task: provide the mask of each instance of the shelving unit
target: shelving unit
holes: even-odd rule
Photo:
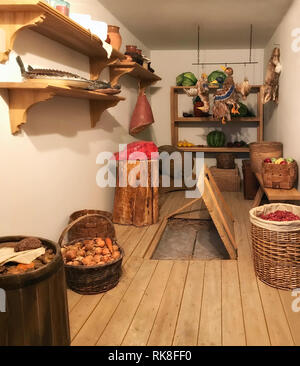
[[[30,29],[89,57],[90,63],[90,76],[92,80],[98,79],[103,69],[111,65],[110,74],[115,85],[121,76],[127,73],[139,80],[141,90],[161,79],[157,76],[134,62],[126,62],[126,56],[113,48],[111,58],[107,58],[107,54],[100,39],[68,17],[62,14],[45,2],[36,0],[13,0],[11,1],[1,1],[0,6],[0,27],[4,30],[6,45],[4,52],[0,53],[0,63],[5,63],[8,59],[18,33],[25,29]],[[19,131],[21,125],[27,122],[27,112],[30,107],[37,103],[59,96],[88,99],[90,100],[91,127],[94,127],[101,116],[103,111],[116,105],[126,98],[78,89],[58,86],[54,84],[41,82],[41,83],[27,81],[23,83],[0,83],[0,88],[8,88],[11,128],[13,135]]]
[[[178,113],[178,97],[180,93],[183,93],[183,89],[195,88],[193,87],[185,87],[180,86],[176,87],[171,87],[171,129],[172,145],[177,147],[178,141],[179,128],[192,124],[196,125],[206,123],[221,123],[221,121],[217,120],[211,116],[209,117],[189,117],[191,118],[180,117]],[[251,94],[257,94],[257,117],[233,117],[231,122],[227,124],[248,123],[257,123],[257,142],[263,141],[264,126],[263,121],[263,105],[261,102],[261,85],[253,85],[251,89]],[[234,148],[224,147],[220,148],[208,147],[197,147],[177,148],[182,151],[195,152],[202,152],[217,153],[226,152],[245,153],[249,153],[249,148]]]
[[[8,89],[11,130],[14,135],[19,131],[21,125],[27,123],[27,111],[35,104],[51,99],[56,96],[85,99],[90,99],[91,127],[94,127],[104,111],[109,108],[116,106],[121,101],[125,100],[125,98],[113,95],[109,95],[87,90],[51,85],[51,83],[39,83],[35,81],[27,81],[22,83],[0,83],[0,89]]]
[[[134,62],[122,61],[123,62],[118,61],[110,66],[110,80],[112,85],[116,85],[121,77],[127,74],[135,78],[139,81],[141,90],[161,80],[161,78],[155,74],[146,69],[140,65]]]
[[[89,57],[90,61],[90,69],[91,79],[97,79],[104,68],[120,60],[125,60],[125,55],[114,49],[110,58],[107,58],[107,54],[100,39],[81,26],[70,18],[62,14],[52,7],[43,1],[31,0],[17,0],[13,1],[5,1],[0,3],[0,26],[5,32],[6,48],[4,52],[0,53],[0,62],[4,63],[8,60],[9,52],[13,49],[13,45],[18,33],[24,29],[29,29],[41,34]]]

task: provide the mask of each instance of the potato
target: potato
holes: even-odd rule
[[[101,238],[97,238],[95,239],[97,246],[98,246],[102,248],[105,246],[105,241]]]
[[[118,251],[119,249],[120,248],[116,245],[113,245],[113,251]]]
[[[105,247],[102,252],[104,256],[105,255],[109,255],[110,253],[109,249],[106,247]]]
[[[119,251],[115,251],[112,256],[114,260],[118,259],[120,256],[121,255]]]
[[[82,263],[86,266],[90,266],[95,264],[95,263],[92,256],[89,256],[85,257],[82,261]]]
[[[86,253],[85,250],[81,249],[77,252],[77,255],[81,257],[85,257]]]
[[[74,262],[73,260],[73,266],[79,266],[82,264],[80,262],[75,260]]]
[[[86,244],[85,247],[85,251],[91,251],[95,248],[94,247],[93,243],[88,243],[90,244]]]
[[[103,256],[102,259],[103,262],[107,263],[109,260],[109,256]]]
[[[93,260],[95,260],[93,261],[97,264],[99,264],[101,260],[101,256],[99,255],[95,255]]]
[[[73,265],[73,263],[74,262],[70,261],[65,264],[69,265]]]
[[[68,250],[65,254],[65,257],[67,261],[71,261],[75,259],[77,256],[77,251],[73,249],[74,250],[70,249],[72,250]]]
[[[96,250],[94,251],[96,255],[101,255],[103,251],[102,248],[98,247],[94,249]]]

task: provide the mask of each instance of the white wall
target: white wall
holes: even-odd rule
[[[280,44],[281,54],[281,61],[283,65],[283,69],[280,80],[280,99],[278,107],[272,101],[265,106],[265,139],[269,141],[281,141],[284,145],[284,153],[285,157],[294,157],[300,165],[300,158],[299,139],[300,127],[299,106],[300,94],[299,90],[300,80],[300,20],[299,16],[300,12],[300,0],[295,0],[271,39],[268,44],[265,51],[265,65],[266,65],[276,44]],[[292,32],[297,28],[298,39],[292,36]],[[296,48],[295,50],[292,49],[292,43]],[[297,48],[298,52],[294,52]]]
[[[163,79],[158,85],[152,88],[152,106],[156,121],[153,127],[155,139],[158,145],[171,144],[170,115],[170,87],[176,85],[176,76],[187,71],[192,71],[198,78],[203,71],[208,74],[213,71],[220,68],[217,66],[195,66],[191,64],[197,62],[197,50],[186,51],[180,50],[166,51],[156,50],[151,52],[151,58],[158,75],[162,75]],[[257,49],[253,51],[253,61],[258,61],[258,65],[233,65],[235,81],[241,83],[247,75],[251,84],[261,84],[263,80],[263,74],[264,50]],[[201,50],[200,56],[201,62],[243,62],[249,60],[249,50]],[[209,132],[217,128],[221,128],[221,123],[216,123],[200,124],[195,127],[184,127],[179,129],[179,139],[185,139],[196,144],[206,144],[206,137]],[[250,129],[249,124],[235,125],[229,123],[222,128],[227,136],[228,141],[235,141],[236,138],[248,142],[256,141],[257,135],[255,123]],[[183,95],[180,99],[180,105],[179,116],[183,111],[192,112],[193,108],[192,99]],[[256,95],[248,98],[247,104],[253,108],[256,108]],[[211,165],[215,163],[215,159],[211,159],[206,162]],[[211,157],[211,154],[205,154]]]
[[[127,99],[116,107],[105,112],[95,129],[90,129],[89,103],[84,100],[64,98],[56,98],[33,107],[29,112],[28,121],[20,135],[12,136],[10,130],[7,92],[2,89],[0,97],[0,165],[1,169],[0,192],[0,235],[37,235],[56,240],[68,220],[68,216],[76,210],[88,208],[112,210],[114,192],[112,188],[101,189],[96,184],[96,174],[99,168],[96,164],[96,157],[102,151],[118,151],[118,143],[127,143],[134,140],[128,133],[129,122],[137,97],[137,85],[135,80],[127,76],[122,79],[122,94]],[[31,31],[23,31],[17,37],[14,49],[26,63],[43,67],[66,69],[85,76],[89,75],[89,58]],[[83,1],[71,0],[72,12],[91,13],[94,19],[121,26],[121,34],[123,38],[122,52],[127,44],[138,44],[147,55],[150,51],[123,26],[96,0]],[[150,136],[148,131],[141,139]],[[104,78],[108,79],[108,73],[104,72]]]

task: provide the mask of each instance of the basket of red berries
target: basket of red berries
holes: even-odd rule
[[[255,272],[258,278],[263,282],[271,286],[279,289],[288,290],[300,288],[300,207],[293,205],[281,203],[277,203],[256,207],[250,211],[251,232]]]
[[[291,158],[286,159],[282,158],[277,159],[275,158],[268,158],[263,161],[262,166],[262,174],[264,185],[264,187],[268,188],[279,189],[285,189],[289,190],[294,187],[298,177],[298,168],[297,164],[295,160]]]

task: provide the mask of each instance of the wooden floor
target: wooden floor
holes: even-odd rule
[[[265,285],[256,279],[253,269],[251,254],[251,241],[249,236],[248,213],[252,202],[244,200],[241,193],[227,193],[225,197],[233,212],[236,219],[235,231],[239,250],[239,261],[156,261],[144,258],[153,237],[160,225],[143,228],[117,226],[117,235],[119,243],[125,250],[124,273],[121,281],[117,287],[105,294],[90,296],[82,296],[70,291],[68,293],[72,342],[74,346],[108,345],[113,346],[126,345],[175,346],[216,346],[220,345],[229,346],[283,346],[300,345],[300,313],[292,313],[292,302],[295,298],[291,297],[291,292],[279,291]],[[184,197],[183,191],[164,195],[161,200],[161,217],[173,211],[188,201]]]

